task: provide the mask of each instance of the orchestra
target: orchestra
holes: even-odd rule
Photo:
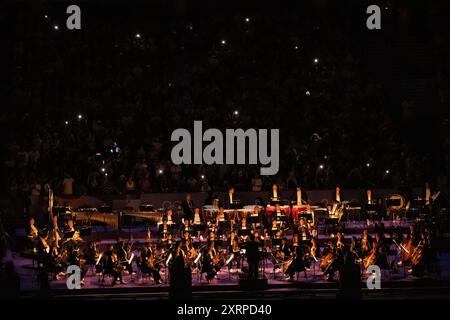
[[[387,237],[382,223],[373,224],[372,236],[367,226],[359,235],[345,235],[342,228],[341,219],[347,204],[339,187],[334,190],[332,202],[328,204],[327,217],[334,225],[324,230],[314,211],[318,206],[309,202],[305,191],[297,187],[293,198],[284,202],[275,183],[272,187],[268,206],[254,206],[249,211],[236,207],[227,210],[221,204],[214,215],[204,215],[202,208],[194,206],[189,194],[182,206],[184,212],[180,220],[176,220],[171,209],[167,209],[156,229],[157,241],[153,243],[149,229],[145,243],[117,239],[116,244],[102,245],[101,241],[93,240],[87,242],[82,239],[75,217],[65,218],[65,225],[61,225],[57,214],[53,215],[48,226],[39,230],[33,217],[28,220],[27,235],[29,246],[35,253],[42,267],[52,274],[55,281],[65,276],[64,271],[69,265],[78,265],[82,272],[82,285],[87,271],[93,269],[104,283],[105,276],[112,278],[112,286],[119,282],[124,285],[123,273],[131,275],[131,281],[135,281],[136,270],[141,279],[147,275],[156,284],[161,284],[167,277],[167,270],[173,270],[175,264],[183,263],[183,272],[198,272],[208,283],[218,276],[225,265],[230,273],[233,268],[241,273],[247,265],[251,277],[258,277],[261,261],[272,263],[274,276],[283,274],[290,281],[302,273],[307,279],[309,269],[317,266],[326,280],[333,281],[335,274],[339,273],[346,260],[366,269],[374,264],[387,269],[393,264],[388,261],[389,246],[394,243],[398,251],[395,266],[407,266],[411,274],[421,276],[430,268],[430,263],[436,256],[435,244],[430,229],[418,224],[409,226],[409,231],[404,238]],[[378,203],[378,199],[369,188],[365,194],[363,206]],[[225,197],[226,207],[238,202],[231,187]],[[317,235],[325,233],[328,240],[321,240]],[[335,216],[337,211],[341,211],[339,220]],[[429,190],[425,198],[431,198]],[[269,221],[263,224],[265,215]],[[294,208],[303,208],[294,212]],[[291,219],[287,216],[292,212]]]

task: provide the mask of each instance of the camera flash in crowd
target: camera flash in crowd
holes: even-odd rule
[[[68,125],[69,123],[70,122],[66,120],[65,123],[65,125]]]
[[[78,120],[81,120],[83,118],[82,114],[78,114],[77,116]]]
[[[314,60],[313,60],[315,64],[318,64],[319,63],[319,59],[318,58],[314,58]]]
[[[386,172],[384,173],[389,174],[390,172],[390,170],[388,169],[384,171]]]
[[[55,30],[59,30],[59,26],[58,25],[54,25],[53,28]]]
[[[324,165],[322,164],[320,164],[319,167],[319,169],[322,169],[320,170],[324,169]]]

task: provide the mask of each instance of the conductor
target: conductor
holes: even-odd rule
[[[259,242],[255,241],[255,237],[252,233],[250,236],[250,240],[247,245],[246,250],[247,261],[249,266],[249,279],[257,279],[258,277],[259,254],[258,244],[258,243]]]

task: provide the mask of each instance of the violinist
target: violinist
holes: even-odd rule
[[[84,279],[86,274],[88,270],[86,266],[86,261],[83,257],[80,250],[79,246],[75,243],[72,243],[67,250],[68,252],[68,261],[70,265],[75,265],[79,267],[81,271],[81,279],[80,284],[84,286]]]
[[[115,252],[117,256],[119,263],[129,274],[133,274],[132,261],[129,262],[129,254],[124,241],[118,241],[115,248]]]
[[[228,256],[234,255],[234,259],[230,262],[229,266],[230,270],[232,267],[233,261],[236,261],[237,267],[239,270],[240,266],[240,249],[239,242],[238,238],[233,230],[232,230],[228,239],[227,240],[227,252]]]
[[[116,253],[114,253],[114,249],[112,244],[107,246],[107,250],[103,253],[102,257],[103,261],[103,275],[107,274],[112,276],[113,280],[112,285],[114,286],[118,280],[121,284],[125,284],[125,283],[122,278],[122,274],[119,267],[119,262]]]
[[[50,251],[50,257],[49,262],[50,260],[49,270],[51,270],[54,274],[54,280],[58,280],[65,275],[64,270],[64,269],[66,262],[67,255],[67,251],[65,248],[61,249],[61,253],[58,247],[56,246],[56,242],[54,242]]]
[[[219,264],[217,251],[214,246],[214,242],[210,240],[207,246],[204,250],[204,252],[202,256],[203,260],[202,269],[202,273],[206,273],[206,278],[208,282],[209,283],[215,276],[220,269],[220,267],[218,271]]]
[[[182,248],[186,256],[186,259],[191,260],[195,259],[197,255],[191,239],[190,235],[188,231],[185,231],[183,235],[183,239],[182,244],[183,244]]]

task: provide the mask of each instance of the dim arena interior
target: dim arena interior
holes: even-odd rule
[[[449,198],[450,149],[448,1],[417,2],[385,1],[288,1],[284,4],[232,1],[213,3],[209,1],[81,1],[76,3],[80,11],[66,12],[69,1],[9,2],[0,4],[2,32],[0,103],[0,294],[2,298],[34,299],[227,299],[261,299],[265,300],[339,298],[370,300],[375,299],[449,298],[450,277]],[[174,130],[185,128],[189,158],[175,163],[170,155],[179,142],[171,138]],[[368,4],[380,7],[381,28],[368,28]],[[227,130],[255,130],[255,138],[225,139]],[[267,150],[258,130],[276,133]],[[209,129],[218,132],[214,141],[203,134]],[[191,130],[200,122],[203,130],[199,137]],[[270,174],[260,174],[272,165]]]

